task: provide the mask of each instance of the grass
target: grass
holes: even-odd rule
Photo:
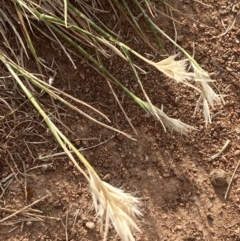
[[[182,134],[187,135],[194,127],[166,115],[163,110],[152,103],[151,98],[145,90],[138,73],[146,73],[142,67],[137,64],[141,62],[153,67],[165,76],[191,88],[200,94],[196,107],[196,111],[202,106],[206,125],[211,122],[211,116],[210,107],[214,107],[215,102],[220,103],[222,99],[214,90],[211,85],[213,81],[210,77],[189,54],[153,22],[157,10],[150,0],[139,1],[135,0],[131,2],[123,0],[106,1],[107,7],[115,13],[116,19],[125,18],[145,44],[160,56],[165,55],[167,51],[163,48],[164,44],[164,38],[172,43],[185,58],[180,59],[178,54],[166,57],[156,62],[147,58],[121,40],[116,32],[101,21],[100,13],[108,12],[99,2],[92,1],[90,5],[81,1],[77,1],[73,4],[67,0],[43,1],[42,2],[21,0],[12,0],[10,1],[0,1],[1,10],[0,24],[3,43],[0,47],[0,52],[2,88],[7,89],[6,80],[11,81],[13,86],[21,91],[45,122],[45,128],[49,128],[53,136],[77,169],[81,172],[89,183],[97,216],[98,216],[105,241],[107,238],[109,227],[112,225],[121,239],[125,241],[134,240],[132,232],[133,228],[140,231],[135,222],[136,216],[142,216],[139,209],[140,199],[101,180],[97,173],[91,165],[60,129],[46,111],[44,106],[36,97],[37,92],[49,94],[58,117],[58,111],[55,102],[60,102],[86,118],[104,127],[133,139],[131,135],[117,129],[112,126],[107,116],[97,110],[90,105],[68,94],[54,86],[55,71],[46,65],[38,55],[34,42],[34,36],[43,36],[51,42],[58,45],[73,68],[77,68],[73,56],[87,60],[98,73],[106,79],[112,91],[111,84],[118,86],[136,104],[146,112],[160,122],[165,130],[173,130]],[[103,65],[111,59],[113,54],[129,64],[137,83],[143,94],[144,100],[138,97],[108,70],[108,65]],[[13,119],[15,124],[17,123],[15,114],[21,106],[25,104],[26,100],[22,99],[16,108],[12,106],[11,95],[1,99],[1,103],[5,110],[0,117],[1,122],[6,124],[6,120]],[[78,107],[79,103],[89,109],[105,121],[100,121],[94,118]],[[35,62],[38,72],[32,74],[26,67],[32,57]],[[113,93],[122,111],[135,133],[134,127],[118,100],[114,92]],[[144,27],[139,22],[135,12],[143,15]],[[158,49],[152,49],[152,39],[155,39]],[[169,7],[164,1],[159,1],[158,5]],[[52,72],[51,78],[46,76],[46,72]],[[145,32],[145,28],[149,29],[151,37]],[[84,168],[80,166],[79,161],[83,164]],[[140,61],[132,61],[136,58]],[[19,98],[23,98],[21,94]]]

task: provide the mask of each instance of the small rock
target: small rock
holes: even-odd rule
[[[168,173],[163,173],[163,177],[168,178],[166,177],[170,177],[170,174]]]
[[[88,229],[93,230],[95,228],[95,224],[92,222],[88,222],[85,224]]]
[[[84,81],[85,79],[85,75],[81,73],[80,72],[80,76]]]
[[[212,184],[216,186],[224,186],[228,184],[227,181],[227,174],[224,170],[220,169],[217,169],[213,170],[210,174],[210,179]]]
[[[213,214],[211,213],[207,213],[207,217],[209,221],[213,221],[214,219]]]
[[[234,153],[235,157],[236,156],[240,155],[240,150],[236,150]]]
[[[84,141],[83,139],[82,144],[84,148],[88,148],[89,146],[89,142],[85,140]]]
[[[240,127],[238,126],[235,130],[237,134],[240,134]]]
[[[33,222],[29,221],[27,221],[26,224],[26,226],[32,226]]]
[[[180,225],[176,225],[175,231],[176,230],[182,230],[182,226]]]
[[[240,229],[237,229],[233,231],[236,232],[234,233],[240,234]]]
[[[41,169],[43,170],[41,171],[46,171],[48,169],[48,165],[44,164],[45,165],[42,165]]]

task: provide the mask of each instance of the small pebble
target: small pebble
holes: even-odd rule
[[[240,229],[237,229],[233,231],[236,232],[234,233],[240,234]]]
[[[95,228],[95,224],[92,222],[88,222],[85,224],[88,229],[93,230]]]
[[[26,224],[26,226],[32,226],[33,222],[29,221],[27,221]]]
[[[168,178],[166,177],[170,177],[170,174],[168,173],[163,173],[163,177]]]
[[[48,169],[48,165],[44,165],[46,164],[42,165],[41,169],[43,170],[41,171],[46,171]]]
[[[236,156],[240,155],[240,150],[236,150],[234,153],[235,157]]]
[[[182,226],[180,225],[176,225],[175,231],[176,230],[182,230]]]
[[[214,219],[214,218],[212,213],[207,213],[207,218],[211,221],[215,220]]]
[[[215,186],[224,186],[228,184],[227,181],[227,174],[224,170],[220,169],[216,169],[214,170],[210,173],[210,177],[211,183]]]

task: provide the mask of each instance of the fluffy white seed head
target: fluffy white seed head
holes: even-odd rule
[[[176,55],[171,56],[159,62],[151,64],[155,67],[160,71],[166,75],[168,77],[175,80],[177,83],[182,82],[189,80],[193,78],[193,73],[191,73],[187,72],[187,68],[189,64],[189,60],[187,59],[179,60],[175,60],[176,56],[177,57],[177,53]]]
[[[141,202],[139,198],[134,197],[131,193],[125,193],[123,190],[116,188],[105,182],[100,180],[95,174],[89,171],[90,175],[90,187],[94,202],[95,209],[100,223],[101,229],[102,231],[104,228],[104,241],[106,240],[108,231],[110,226],[110,221],[122,241],[133,241],[135,240],[132,233],[133,228],[140,232],[140,230],[136,224],[133,219],[137,216],[141,216],[142,215],[139,209],[139,206]]]
[[[214,108],[215,103],[221,104],[221,96],[216,93],[215,92],[209,84],[210,83],[215,81],[211,79],[208,73],[201,69],[197,68],[193,65],[194,73],[194,81],[196,81],[196,84],[199,85],[199,88],[201,92],[201,95],[197,103],[195,110],[195,113],[199,108],[200,103],[202,100],[203,106],[203,113],[205,121],[206,127],[208,123],[211,123],[211,114],[210,107],[213,108]]]

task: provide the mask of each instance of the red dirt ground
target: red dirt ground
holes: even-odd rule
[[[213,112],[213,122],[206,129],[202,113],[192,116],[198,97],[193,91],[171,81],[151,68],[143,67],[149,70],[149,74],[141,76],[145,89],[151,97],[152,102],[160,107],[162,103],[167,114],[197,128],[187,137],[164,131],[160,123],[156,122],[146,115],[136,106],[118,89],[114,87],[122,104],[138,133],[137,140],[133,141],[88,121],[57,102],[61,121],[70,129],[64,131],[78,148],[86,148],[83,153],[101,177],[113,185],[134,193],[143,199],[142,211],[145,216],[137,222],[143,233],[135,233],[136,240],[147,241],[240,241],[240,169],[235,173],[228,199],[224,199],[227,186],[219,187],[211,185],[210,173],[217,168],[225,170],[229,182],[240,157],[240,1],[213,0],[199,1],[169,1],[169,2],[182,13],[173,12],[173,16],[183,24],[176,24],[178,43],[188,50],[190,54],[195,53],[195,58],[204,69],[213,75],[220,92],[224,94],[225,106],[216,106]],[[49,193],[48,197],[35,205],[33,209],[41,211],[40,215],[55,217],[60,220],[42,218],[41,222],[30,218],[27,214],[17,216],[0,224],[0,240],[33,241],[48,240],[97,241],[102,239],[98,226],[92,229],[86,227],[87,222],[96,222],[89,188],[84,178],[64,155],[42,160],[38,157],[62,151],[46,129],[42,120],[27,102],[15,114],[20,125],[14,127],[14,121],[9,120],[0,124],[4,129],[0,147],[0,183],[2,188],[10,180],[12,180],[0,199],[0,207],[6,210],[0,210],[1,219],[33,202]],[[128,133],[134,134],[117,105],[105,80],[93,70],[83,61],[77,61],[77,70],[73,70],[65,56],[42,39],[36,40],[39,56],[51,62],[53,57],[58,65],[58,74],[53,85],[92,105],[107,115],[114,126]],[[110,70],[135,93],[141,97],[130,68],[113,56]],[[159,13],[156,21],[173,37],[174,33],[171,20],[162,21],[163,16]],[[154,55],[153,51],[141,44],[136,36],[131,43],[137,51]],[[56,116],[50,99],[44,95],[38,98],[46,110]],[[220,151],[228,139],[229,144],[220,156],[212,160],[211,156]],[[20,94],[13,96],[13,108],[23,101]],[[28,174],[26,179],[28,199],[25,201],[25,191],[24,165]],[[113,228],[110,233],[109,240],[118,240]],[[27,65],[34,72],[36,68],[33,61]],[[171,45],[166,42],[166,49],[172,49]],[[230,31],[226,30],[235,21]],[[94,145],[107,141],[95,148]],[[14,87],[9,83],[8,89],[14,88]],[[16,177],[12,176],[12,172],[17,173]],[[90,111],[81,106],[84,111]]]

